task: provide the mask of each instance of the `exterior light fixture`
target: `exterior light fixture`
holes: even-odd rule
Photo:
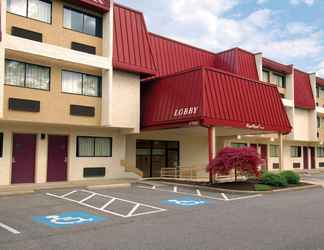
[[[270,140],[272,142],[274,142],[275,140],[272,136]]]
[[[241,140],[242,136],[241,138],[241,135],[237,135],[237,139],[240,140]]]

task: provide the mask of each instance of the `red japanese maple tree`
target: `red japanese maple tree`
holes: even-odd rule
[[[226,175],[230,174],[233,169],[235,173],[235,183],[237,180],[237,176],[238,170],[242,174],[254,175],[259,178],[260,172],[258,167],[265,161],[261,157],[257,152],[255,148],[250,147],[234,148],[230,147],[226,147],[218,153],[218,155],[209,163],[206,170],[214,176],[215,174]]]

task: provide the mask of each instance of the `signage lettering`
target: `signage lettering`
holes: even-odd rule
[[[246,126],[247,128],[252,129],[259,129],[264,130],[265,129],[262,125],[258,124],[251,124],[247,123]]]
[[[195,107],[187,107],[175,109],[174,116],[175,117],[179,117],[184,116],[193,115],[197,114],[199,107],[197,106],[193,106]]]

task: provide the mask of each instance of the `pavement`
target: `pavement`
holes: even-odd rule
[[[172,185],[144,186],[138,184],[127,187],[123,187],[95,190],[72,188],[53,190],[43,190],[28,194],[0,197],[0,250],[8,250],[22,249],[27,250],[68,249],[119,250],[138,249],[142,250],[177,249],[241,249],[295,249],[324,249],[324,198],[324,189],[320,188],[300,191],[257,196],[252,196],[248,194],[236,194],[200,191],[195,188],[185,188]]]

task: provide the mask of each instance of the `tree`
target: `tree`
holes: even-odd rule
[[[261,157],[257,152],[255,148],[250,147],[234,148],[230,147],[226,147],[218,153],[218,155],[209,163],[207,167],[207,171],[213,175],[213,176],[217,174],[226,175],[230,174],[233,169],[235,173],[235,183],[237,180],[237,175],[238,171],[243,174],[253,175],[259,178],[260,174],[259,167],[264,161]]]

